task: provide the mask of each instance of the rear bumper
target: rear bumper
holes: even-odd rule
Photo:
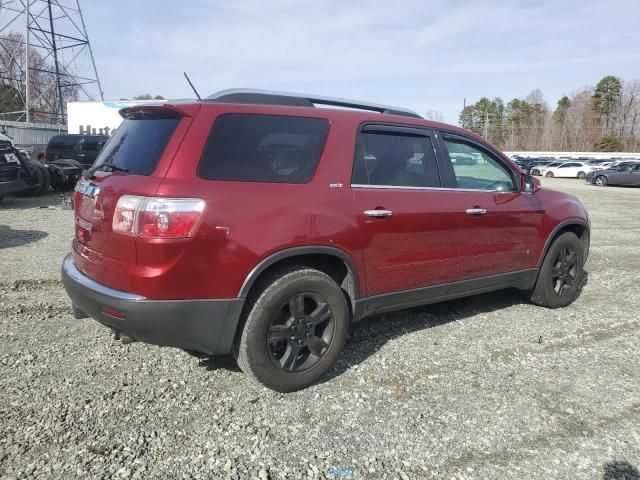
[[[175,347],[202,352],[208,354],[226,354],[231,352],[232,346],[243,305],[245,299],[205,300],[151,300],[141,296],[109,288],[89,278],[76,267],[72,256],[68,255],[63,261],[62,270],[62,280],[67,293],[72,300],[76,317],[81,318],[88,316],[109,327],[123,333],[136,340],[158,345]]]

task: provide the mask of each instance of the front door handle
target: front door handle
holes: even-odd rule
[[[487,210],[482,208],[470,208],[465,211],[465,213],[469,215],[480,216],[485,215],[487,212]]]
[[[379,209],[376,209],[372,210],[367,210],[363,212],[365,216],[378,218],[391,217],[392,215],[392,211],[388,210]]]

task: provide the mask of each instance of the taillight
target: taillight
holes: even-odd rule
[[[43,153],[43,156],[44,160],[48,160],[48,152],[46,147]]]
[[[114,232],[147,238],[186,238],[192,235],[200,219],[206,203],[201,199],[179,198],[144,197],[140,196],[124,195],[118,201],[113,217],[112,228]]]

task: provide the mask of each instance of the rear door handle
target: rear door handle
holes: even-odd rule
[[[482,208],[470,208],[465,211],[465,213],[469,215],[480,216],[485,215],[487,212],[487,210]]]
[[[364,215],[370,217],[380,218],[387,217],[391,217],[392,215],[392,211],[388,210],[379,209],[376,209],[372,210],[368,210],[364,211]]]

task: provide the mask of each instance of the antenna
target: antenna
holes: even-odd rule
[[[191,81],[186,72],[183,72],[184,76],[186,79],[188,83],[194,92],[196,96],[199,101],[202,101],[202,99]]]

